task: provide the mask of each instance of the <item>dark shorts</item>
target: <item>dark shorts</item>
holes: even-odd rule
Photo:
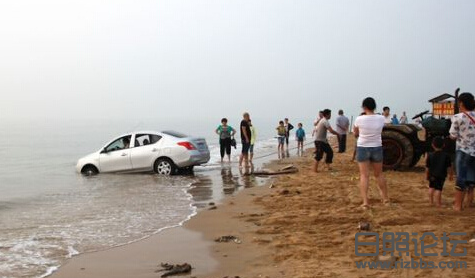
[[[442,191],[445,182],[445,178],[431,177],[429,179],[429,187],[434,189],[437,190]]]
[[[304,142],[304,138],[297,138],[297,141],[300,142]]]
[[[383,148],[381,147],[357,147],[356,152],[356,158],[358,162],[368,162],[381,163],[383,160]]]
[[[460,191],[464,191],[469,188],[474,187],[475,183],[475,157],[469,155],[461,151],[456,151],[456,174],[457,178],[456,185],[456,189]]]
[[[331,147],[328,143],[319,141],[315,141],[316,143],[317,148],[316,149],[315,160],[319,162],[320,161],[322,160],[324,154],[326,154],[326,156],[325,163],[330,164],[332,163],[333,157],[333,151]]]
[[[250,143],[245,143],[247,142],[242,141],[242,154],[246,155],[249,153],[250,145],[251,147]]]
[[[278,139],[278,143],[283,145],[285,142],[286,137],[282,136],[277,137]]]

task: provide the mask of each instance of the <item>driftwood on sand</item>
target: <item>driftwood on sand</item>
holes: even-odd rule
[[[187,263],[181,264],[177,264],[175,265],[166,263],[162,263],[161,266],[163,268],[156,271],[157,272],[167,271],[165,273],[160,276],[162,277],[166,277],[174,275],[185,274],[190,273],[192,269],[191,265]]]
[[[293,165],[287,165],[277,170],[272,170],[264,169],[260,171],[254,171],[252,174],[260,176],[276,175],[285,174],[297,173],[298,172],[298,168],[297,168]]]

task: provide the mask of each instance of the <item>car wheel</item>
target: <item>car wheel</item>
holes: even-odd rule
[[[174,164],[170,159],[166,158],[161,158],[156,161],[154,169],[157,174],[162,175],[171,175],[175,173],[176,168]]]
[[[88,176],[97,175],[99,172],[97,168],[95,166],[91,165],[86,165],[81,171],[82,174],[86,176]]]

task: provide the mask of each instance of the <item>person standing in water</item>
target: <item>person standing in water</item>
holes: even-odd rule
[[[306,138],[305,129],[304,131],[302,123],[298,123],[298,128],[296,131],[296,137],[298,145],[297,148],[297,152],[299,155],[303,154],[303,144]]]
[[[220,147],[221,162],[223,162],[225,152],[228,158],[229,163],[231,159],[230,154],[231,156],[231,139],[234,135],[237,132],[231,126],[227,125],[228,120],[226,118],[222,118],[221,123],[215,131],[219,136],[220,137],[219,141]]]
[[[288,145],[289,143],[290,131],[295,127],[290,123],[288,118],[285,118],[284,120],[284,124],[286,131],[285,138],[286,150],[288,150]]]
[[[283,156],[284,151],[284,147],[286,135],[286,128],[283,121],[279,121],[279,125],[276,128],[277,132],[278,146],[279,159],[282,154]]]
[[[239,167],[243,167],[243,161],[244,163],[244,167],[249,167],[249,152],[250,146],[251,132],[249,123],[250,119],[250,117],[249,113],[245,112],[243,115],[243,119],[240,124],[241,141],[242,145],[242,149],[239,161]]]
[[[251,121],[252,120],[249,120],[250,132],[251,132],[250,147],[249,152],[250,150],[250,156],[249,160],[252,164],[254,153],[254,147],[256,140],[257,136],[257,132]]]

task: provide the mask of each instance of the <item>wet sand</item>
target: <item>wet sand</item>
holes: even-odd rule
[[[160,277],[159,273],[154,273],[160,262],[180,263],[188,262],[194,267],[192,274],[179,277],[208,277],[212,278],[233,277],[428,277],[475,277],[475,242],[455,248],[458,253],[467,248],[468,255],[464,257],[426,257],[416,256],[412,245],[409,255],[403,254],[397,260],[431,260],[437,263],[441,261],[467,261],[468,269],[419,269],[367,270],[357,269],[354,261],[373,261],[373,258],[355,256],[355,237],[360,222],[370,222],[371,231],[381,234],[385,232],[402,232],[417,233],[432,232],[439,237],[444,232],[466,232],[467,236],[450,239],[470,240],[475,232],[474,217],[475,208],[468,208],[460,214],[451,210],[455,182],[447,181],[443,193],[443,208],[439,209],[429,206],[427,194],[428,185],[425,180],[421,161],[418,168],[405,172],[385,171],[392,203],[388,206],[382,204],[373,178],[370,185],[371,209],[367,210],[360,208],[361,201],[358,185],[359,181],[357,164],[351,162],[352,148],[345,154],[336,154],[333,170],[313,173],[311,169],[313,161],[310,151],[300,158],[288,158],[269,166],[275,169],[291,163],[299,168],[299,173],[276,177],[269,186],[247,188],[217,204],[217,209],[211,210],[205,208],[182,227],[171,229],[140,242],[102,252],[82,255],[74,258],[52,277]],[[239,242],[215,243],[214,238],[231,234],[239,238]],[[442,247],[440,243],[429,252],[442,253]],[[431,244],[434,240],[428,240],[425,244]]]

